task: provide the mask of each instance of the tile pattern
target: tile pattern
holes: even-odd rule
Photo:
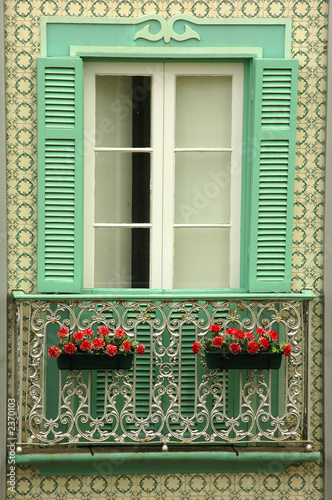
[[[325,117],[326,103],[326,52],[328,0],[210,0],[146,0],[5,0],[6,45],[7,49],[6,63],[8,144],[7,149],[8,171],[8,263],[9,277],[8,288],[34,292],[36,288],[36,208],[37,204],[36,163],[36,58],[39,54],[39,15],[99,17],[136,16],[159,13],[166,18],[182,13],[199,17],[270,18],[290,17],[292,21],[292,54],[300,61],[295,198],[294,220],[292,285],[294,291],[311,287],[317,294],[312,315],[312,362],[310,392],[312,407],[311,425],[315,448],[322,450],[322,308],[323,240]],[[132,476],[104,476],[100,474],[87,477],[42,477],[32,467],[22,467],[17,470],[17,493],[8,498],[43,499],[53,500],[77,498],[96,500],[139,499],[185,499],[226,500],[295,499],[322,500],[322,463],[290,467],[280,474],[280,464],[273,463],[269,474],[183,474]],[[327,259],[332,258],[332,241],[327,243]],[[10,310],[10,332],[12,333],[12,314]]]

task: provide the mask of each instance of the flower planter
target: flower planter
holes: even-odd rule
[[[236,355],[231,355],[227,358],[223,357],[220,352],[212,351],[205,351],[205,359],[208,368],[213,369],[279,369],[281,365],[282,355],[278,353],[274,354],[256,354],[240,353]]]
[[[72,355],[68,354],[62,354],[57,358],[57,362],[59,370],[95,370],[99,369],[104,370],[125,369],[129,369],[132,365],[134,357],[134,352],[130,352],[125,355],[119,354],[115,354],[113,357],[106,354],[100,354],[76,353]]]

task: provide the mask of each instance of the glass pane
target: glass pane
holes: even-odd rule
[[[117,227],[115,228],[95,228],[95,281],[94,286],[98,288],[149,288],[149,248],[150,230],[143,228],[134,229]]]
[[[230,218],[231,159],[231,153],[218,153],[198,152],[186,153],[176,153],[175,170],[175,223],[230,223]]]
[[[231,147],[231,116],[232,94],[232,78],[229,76],[179,76],[176,80],[176,116],[175,139],[176,147]]]
[[[148,223],[150,220],[150,153],[105,152],[96,152],[95,175],[95,223]]]
[[[151,77],[142,76],[104,75],[96,77],[96,120],[95,143],[97,147],[150,147],[150,95]]]
[[[173,288],[229,288],[230,272],[230,230],[226,228],[174,228],[174,277]]]

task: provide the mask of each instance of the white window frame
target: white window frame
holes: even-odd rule
[[[174,227],[188,227],[183,224],[174,224],[174,159],[176,151],[203,151],[216,152],[229,151],[231,155],[231,169],[230,272],[230,288],[239,288],[240,275],[241,183],[244,67],[242,63],[166,63],[167,71],[162,63],[142,63],[94,62],[84,64],[85,153],[84,184],[84,288],[94,288],[94,226],[95,151],[124,151],[128,152],[143,151],[151,154],[151,219],[149,224],[111,224],[112,227],[118,226],[131,228],[136,227],[150,227],[150,288],[173,289],[173,241]],[[175,120],[175,87],[176,77],[189,75],[232,76],[232,115],[231,148],[175,148],[174,140]],[[146,75],[152,77],[151,128],[151,148],[103,148],[95,146],[96,129],[95,112],[95,75]],[[220,227],[230,227],[223,224],[213,224],[207,226]]]

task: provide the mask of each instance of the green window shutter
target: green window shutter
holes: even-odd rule
[[[253,148],[250,233],[249,268],[249,292],[278,292],[289,291],[291,287],[291,252],[292,240],[295,155],[297,76],[298,60],[266,60],[254,60],[254,99]]]
[[[83,155],[81,150],[83,145],[83,64],[81,59],[40,58],[38,62],[38,292],[78,292],[82,289],[83,260]]]

